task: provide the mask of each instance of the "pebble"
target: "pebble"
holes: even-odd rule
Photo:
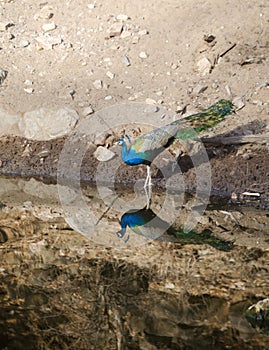
[[[139,36],[143,36],[148,34],[149,33],[145,28],[144,30],[140,30],[138,33]]]
[[[147,58],[148,56],[146,52],[144,51],[143,51],[139,53],[139,57],[143,59]]]
[[[90,10],[94,9],[96,6],[96,2],[92,3],[91,3],[87,5]]]
[[[120,36],[120,37],[124,39],[131,36],[131,32],[129,31],[124,30],[124,32],[123,30]]]
[[[27,80],[24,81],[24,84],[29,86],[33,85],[33,81],[27,79]]]
[[[116,154],[105,147],[101,146],[99,146],[94,153],[95,158],[100,161],[106,161],[110,160],[115,157]]]
[[[192,92],[193,94],[197,95],[205,91],[208,87],[207,85],[205,85],[199,84],[195,86]]]
[[[113,97],[111,95],[107,95],[107,97],[106,95],[104,99],[107,101],[112,99]]]
[[[156,104],[156,101],[154,99],[148,98],[144,101],[148,104]]]
[[[33,18],[35,19],[33,20],[44,19],[49,19],[53,17],[52,7],[47,5],[45,5],[39,12],[35,14]]]
[[[36,38],[35,39],[37,42],[37,49],[41,50],[43,49],[47,50],[51,50],[55,45],[58,45],[62,43],[62,39],[59,37],[53,37],[49,35],[44,35]]]
[[[149,105],[145,107],[144,112],[145,113],[155,113],[159,111],[159,110],[158,106],[157,106],[153,104],[147,104]]]
[[[47,23],[42,26],[42,28],[44,31],[45,32],[51,31],[56,29],[57,26],[56,25],[54,22],[49,22],[51,23]]]
[[[24,88],[24,91],[29,94],[32,94],[34,92],[34,88],[29,88],[31,87],[28,88]]]
[[[112,80],[114,78],[115,74],[109,71],[105,74]]]
[[[19,47],[23,48],[29,46],[30,44],[31,43],[27,40],[21,40],[19,44]]]
[[[225,85],[225,89],[229,97],[230,95],[231,97],[231,89],[229,85]]]
[[[134,36],[132,40],[132,44],[137,44],[139,41],[139,37],[138,36]]]
[[[82,110],[82,116],[84,116],[84,117],[94,113],[94,111],[92,107],[90,106],[86,107]]]
[[[127,21],[129,18],[129,16],[125,14],[121,14],[117,15],[116,19],[120,21]]]
[[[109,28],[108,32],[109,34],[109,37],[113,37],[118,36],[120,35],[123,29],[123,25],[120,23],[115,23]]]
[[[201,59],[197,62],[197,68],[199,73],[204,76],[205,75],[209,74],[211,71],[212,66],[211,63],[208,58],[205,57]]]
[[[93,82],[93,86],[97,89],[102,89],[103,84],[102,80],[96,80]]]
[[[129,58],[126,56],[122,56],[121,59],[122,63],[127,66],[130,66],[131,64]]]
[[[9,27],[13,25],[13,23],[11,22],[0,22],[0,31],[6,31]]]
[[[1,86],[3,82],[6,78],[8,74],[8,71],[5,70],[0,68],[0,86]]]
[[[245,105],[245,103],[244,103],[242,98],[240,97],[235,97],[232,102],[236,107],[237,111],[238,110],[242,109]]]

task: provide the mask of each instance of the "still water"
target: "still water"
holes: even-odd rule
[[[221,349],[269,349],[268,322],[268,306],[265,302],[262,310],[247,313],[248,307],[269,297],[269,239],[268,232],[269,216],[267,208],[259,203],[246,201],[244,205],[231,202],[227,199],[212,198],[209,204],[186,195],[154,192],[151,208],[147,210],[144,205],[145,198],[138,196],[139,185],[135,192],[127,187],[115,189],[85,186],[77,191],[69,187],[59,189],[56,185],[49,185],[33,180],[12,179],[0,178],[0,197],[0,253],[1,257],[0,276],[1,307],[0,330],[0,349]]]

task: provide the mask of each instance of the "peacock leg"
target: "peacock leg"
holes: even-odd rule
[[[144,187],[146,193],[147,199],[147,204],[146,209],[149,209],[151,202],[152,191],[151,174],[151,167],[149,166],[147,166],[147,176]]]

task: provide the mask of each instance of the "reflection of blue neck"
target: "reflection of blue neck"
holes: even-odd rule
[[[125,158],[126,159],[128,152],[127,146],[125,141],[123,141],[122,148],[121,156],[124,162]]]

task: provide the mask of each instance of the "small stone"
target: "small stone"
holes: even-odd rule
[[[33,81],[27,79],[27,80],[24,81],[24,84],[29,86],[33,85]]]
[[[205,91],[208,87],[207,85],[197,84],[199,85],[196,85],[192,92],[193,94],[197,95]]]
[[[8,74],[8,71],[5,70],[0,68],[0,86],[1,86],[3,82],[6,78]]]
[[[95,158],[100,161],[106,161],[110,160],[115,157],[116,154],[105,147],[101,146],[99,146],[94,153]]]
[[[231,97],[231,89],[229,85],[225,85],[225,89],[229,97],[230,95]]]
[[[29,94],[32,94],[34,91],[34,89],[32,88],[24,88],[24,91]]]
[[[157,106],[153,104],[147,104],[149,105],[144,108],[144,113],[155,113],[159,111],[159,110],[158,106]]]
[[[30,44],[31,43],[27,40],[21,40],[19,44],[19,47],[23,48],[29,46]]]
[[[144,101],[148,104],[152,104],[150,105],[155,104],[156,104],[156,101],[154,99],[148,98]]]
[[[62,39],[59,37],[53,37],[48,34],[45,34],[45,35],[37,37],[35,40],[36,40],[38,44],[37,45],[37,49],[41,50],[43,49],[47,50],[51,50],[54,46],[62,43]]]
[[[129,16],[124,14],[121,14],[117,15],[116,19],[120,21],[127,21],[129,18]]]
[[[207,35],[204,35],[203,39],[208,43],[210,43],[214,41],[216,37],[214,35],[210,34],[205,34]]]
[[[0,31],[6,31],[10,26],[15,25],[11,22],[0,22]]]
[[[124,30],[124,32],[123,30],[120,36],[123,40],[124,39],[131,36],[131,32],[129,31]]]
[[[138,36],[134,36],[132,40],[132,44],[137,44],[139,41],[139,37]]]
[[[96,2],[92,3],[91,3],[87,5],[90,10],[94,9],[96,6]]]
[[[148,34],[149,33],[145,28],[144,30],[140,30],[138,33],[139,36],[143,36]]]
[[[171,69],[176,70],[178,67],[178,65],[176,64],[172,64],[171,67]]]
[[[139,57],[143,59],[146,59],[148,56],[146,52],[143,51],[139,53]]]
[[[107,97],[106,95],[104,99],[107,101],[111,100],[113,97],[111,95],[107,95]]]
[[[245,105],[242,98],[240,97],[235,97],[232,102],[236,107],[237,111],[238,110],[242,109]]]
[[[175,287],[174,283],[170,282],[166,282],[165,284],[165,288],[168,289],[174,289]]]
[[[197,62],[197,68],[199,73],[204,76],[205,75],[209,74],[211,71],[212,67],[211,63],[208,58],[205,57],[201,59]]]
[[[163,95],[163,91],[157,91],[156,94],[158,96],[162,96]]]
[[[113,74],[113,73],[109,71],[105,74],[112,80],[114,78],[115,74]]]
[[[84,117],[94,113],[94,111],[92,107],[90,106],[86,107],[85,107],[82,112],[82,116],[84,116]]]
[[[109,37],[113,37],[118,36],[120,35],[123,29],[123,25],[120,23],[115,23],[109,28],[108,32],[109,34]]]
[[[93,82],[93,86],[97,89],[102,89],[103,85],[103,84],[102,80],[96,80]]]
[[[129,58],[126,56],[122,56],[121,59],[122,63],[127,66],[130,66],[131,64]]]
[[[42,26],[42,28],[44,31],[45,32],[51,31],[56,29],[56,24],[53,22],[49,22],[51,23],[47,23]]]
[[[52,7],[47,5],[45,5],[39,12],[35,14],[33,18],[35,19],[33,20],[44,19],[49,19],[53,17]]]

